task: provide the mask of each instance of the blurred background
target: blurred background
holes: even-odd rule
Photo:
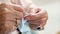
[[[45,27],[45,30],[35,32],[38,34],[56,34],[59,30],[60,32],[60,0],[33,0],[33,1],[37,6],[47,10],[48,14],[48,19],[47,23]]]

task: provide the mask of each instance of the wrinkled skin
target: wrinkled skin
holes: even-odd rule
[[[43,30],[45,25],[45,26],[48,19],[48,14],[46,10],[44,10],[35,6],[32,1],[32,0],[26,0],[24,1],[24,0],[15,0],[16,1],[12,0],[12,3],[17,4],[17,5],[21,5],[22,6],[22,5],[25,5],[23,6],[25,8],[25,13],[27,13],[28,12],[29,15],[23,18],[27,19],[27,20],[31,29],[36,29],[36,27],[41,26]],[[25,2],[26,1],[26,2]],[[33,12],[34,11],[34,12]]]
[[[21,7],[10,5],[4,4],[0,4],[0,34],[7,34],[12,31],[16,30],[17,26],[21,24],[21,19],[24,15],[25,16],[23,11],[25,11],[21,8],[23,7]],[[29,9],[27,10],[31,13],[28,14],[31,14],[25,17],[24,18],[28,20],[29,26],[32,28],[30,29],[34,29],[39,26],[43,27],[44,30],[44,27],[46,24],[48,17],[48,15],[46,11],[36,7],[37,8],[33,8],[34,12],[35,10],[34,14],[32,10],[31,12],[32,8],[31,10]],[[16,18],[18,21],[19,22],[16,22]],[[29,6],[28,5],[28,7],[29,7]],[[5,8],[6,8],[6,9],[5,10]],[[26,9],[27,9],[27,8],[26,7]],[[7,9],[8,9],[8,10],[7,11]]]
[[[9,32],[11,32],[17,29],[18,25],[22,24],[21,23],[21,20],[24,14],[23,11],[24,11],[22,7],[14,6],[15,5],[10,5],[3,3],[1,4],[0,5],[0,34],[9,34]]]
[[[47,19],[48,19],[48,15],[46,11],[47,10],[43,10],[39,8],[34,8],[33,11],[34,9],[35,13],[31,11],[29,12],[31,12],[29,16],[25,17],[25,19],[27,19],[30,27],[32,28],[30,29],[35,29],[39,26],[43,27],[42,28],[41,30],[43,30],[45,25],[46,25]]]

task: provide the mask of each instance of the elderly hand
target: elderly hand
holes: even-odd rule
[[[24,11],[22,7],[19,7],[14,5],[10,5],[3,3],[1,4],[0,5],[0,34],[7,34],[12,31],[16,30],[17,27],[19,27],[17,26],[21,24],[21,20],[24,14],[23,11]]]
[[[31,11],[30,9],[30,15],[26,16],[25,19],[27,19],[29,24],[31,28],[31,29],[35,29],[40,26],[41,27],[43,27],[40,29],[44,29],[44,27],[46,23],[48,18],[48,14],[47,14],[46,10],[43,10],[39,8],[35,8]]]
[[[47,16],[47,11],[45,10],[43,10],[39,8],[34,8],[30,10],[29,11],[29,15],[25,17],[27,20],[34,20],[45,17]]]

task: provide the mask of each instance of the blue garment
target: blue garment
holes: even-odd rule
[[[22,19],[22,23],[21,28],[19,25],[19,29],[22,33],[23,34],[35,34],[35,32],[31,31],[31,30],[28,23],[26,22],[28,21],[23,18]]]

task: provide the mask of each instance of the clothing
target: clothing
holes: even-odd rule
[[[35,32],[31,31],[31,30],[28,23],[26,19],[22,18],[22,25],[21,25],[18,27],[19,29],[22,33],[23,34],[35,34]]]

